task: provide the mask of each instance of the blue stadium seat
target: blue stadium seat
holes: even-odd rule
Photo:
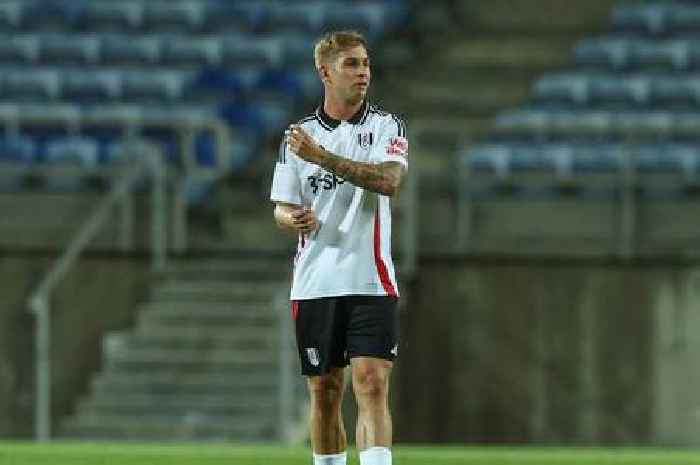
[[[533,95],[536,101],[547,102],[564,102],[578,104],[586,104],[589,99],[588,91],[589,87],[589,81],[593,78],[589,75],[578,73],[561,73],[563,74],[547,75],[537,80],[533,87]]]
[[[96,35],[77,35],[55,34],[44,34],[40,36],[40,54],[39,58],[42,63],[63,65],[70,64],[82,65],[83,64],[93,64],[99,62],[99,49],[100,41]]]
[[[667,21],[667,30],[676,35],[682,35],[687,34],[692,35],[696,35],[700,29],[700,5],[696,4],[689,4],[685,5],[682,4],[678,5],[672,5],[669,10],[666,21]]]
[[[79,71],[75,70],[63,73],[61,87],[61,95],[63,99],[82,104],[106,102],[119,100],[122,94],[121,85],[121,77],[119,73],[115,71]]]
[[[21,16],[21,27],[23,30],[63,32],[74,27],[79,20],[82,14],[84,3],[80,1],[56,0],[28,0],[23,3],[23,8]]]
[[[266,11],[265,5],[258,2],[209,2],[205,7],[202,29],[206,32],[227,34],[238,33],[251,33],[259,30],[264,22]]]
[[[9,69],[2,73],[0,93],[2,97],[14,100],[39,101],[55,100],[59,98],[60,94],[60,75],[58,71],[47,69]]]
[[[225,65],[238,67],[243,66],[270,67],[276,66],[282,62],[283,50],[283,43],[279,40],[273,37],[260,38],[247,36],[226,36],[223,40],[221,55],[221,60]]]
[[[59,164],[87,168],[93,168],[98,165],[99,157],[99,150],[96,142],[86,137],[74,137],[47,141],[45,156],[45,162],[54,165]],[[45,184],[48,189],[55,191],[78,191],[83,189],[85,185],[84,179],[77,177],[52,177],[50,176],[45,179]]]
[[[125,0],[118,1],[106,0],[92,0],[85,3],[83,7],[79,12],[76,22],[78,29],[89,31],[115,31],[122,32],[130,30],[137,30],[141,28],[143,20],[145,2],[141,1]]]
[[[508,177],[511,173],[511,150],[509,146],[504,144],[490,145],[483,144],[472,148],[467,151],[465,155],[471,172],[477,174],[485,174],[494,176],[500,178]]]
[[[102,40],[100,54],[100,59],[102,63],[113,65],[151,65],[159,61],[160,43],[161,39],[157,36],[143,36],[137,37],[111,34],[102,36]]]
[[[323,28],[327,30],[345,30],[347,29],[358,30],[364,33],[371,43],[378,38],[383,31],[387,11],[382,3],[377,2],[349,3],[335,3],[331,2],[326,4],[323,19]]]
[[[630,39],[616,39],[596,38],[594,39],[585,39],[578,43],[575,49],[574,54],[577,65],[581,66],[599,68],[607,68],[615,70],[620,70],[625,68],[628,63],[628,51],[630,47]]]
[[[186,92],[188,100],[206,100],[210,101],[233,100],[237,100],[241,98],[245,90],[245,86],[238,73],[234,70],[223,68],[204,68],[195,76]]]
[[[611,22],[613,30],[617,32],[626,32],[659,35],[667,32],[667,21],[671,9],[668,5],[656,4],[645,5],[641,4],[631,4],[617,7],[613,10]]]
[[[574,173],[579,174],[614,173],[618,173],[622,169],[624,162],[624,155],[619,144],[610,144],[585,143],[575,145],[573,151],[572,168]]]
[[[40,48],[39,39],[36,35],[24,34],[19,35],[11,35],[0,37],[0,63],[23,64],[29,64],[36,63],[39,58],[39,52]]]
[[[201,29],[204,19],[205,11],[204,6],[201,2],[170,0],[172,1],[151,1],[145,2],[145,7],[142,27],[147,30],[152,31],[174,31],[193,32]]]
[[[150,102],[175,102],[182,99],[186,87],[188,83],[188,75],[182,72],[158,70],[142,71],[134,71],[125,73],[123,78],[122,91],[124,99],[143,103]]]
[[[262,72],[252,91],[258,94],[266,93],[270,93],[283,96],[291,99],[297,102],[301,101],[305,95],[304,85],[298,75],[292,71],[287,69],[267,69]]]
[[[315,42],[315,38],[311,36],[293,33],[289,34],[279,34],[282,45],[282,64],[287,67],[304,66],[314,67],[313,47]]]
[[[650,87],[651,89],[650,78],[643,76],[636,76],[622,75],[620,76],[611,75],[592,78],[589,83],[588,94],[589,103],[594,104],[618,104],[627,105],[644,106],[649,103]]]
[[[627,58],[627,65],[633,68],[648,71],[659,69],[664,71],[669,70],[685,71],[691,66],[691,56],[688,42],[679,40],[661,40],[657,41],[649,40],[635,40],[630,43]]]
[[[668,138],[672,136],[674,128],[674,119],[672,113],[658,110],[654,111],[633,111],[617,111],[612,114],[611,132],[626,138],[630,137],[648,140],[654,140]]]
[[[218,66],[222,59],[222,44],[218,37],[194,37],[184,36],[182,37],[173,37],[161,43],[160,62],[164,64],[182,66],[186,65],[203,66]]]
[[[322,1],[309,1],[309,2],[285,4],[281,3],[280,4],[270,3],[264,20],[264,24],[263,28],[270,33],[277,33],[281,31],[292,31],[304,34],[319,35],[324,27],[324,16],[326,9],[326,3]]]
[[[20,30],[23,14],[22,2],[19,0],[7,0],[0,3],[0,31],[7,32],[14,32]]]
[[[650,97],[653,104],[661,107],[684,108],[696,106],[700,106],[700,82],[697,78],[680,75],[666,75],[662,76],[654,77],[651,82],[651,93]]]
[[[31,138],[15,135],[13,136],[7,136],[0,138],[0,163],[9,163],[15,165],[28,165],[33,162],[36,149],[33,141]],[[25,179],[21,176],[10,176],[6,173],[5,175],[0,175],[0,191],[16,191],[22,189]]]

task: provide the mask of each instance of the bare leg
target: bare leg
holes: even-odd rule
[[[386,360],[368,357],[356,357],[351,360],[353,388],[358,406],[358,414],[356,436],[357,449],[361,451],[373,447],[391,447],[392,439],[392,422],[388,405],[389,378],[393,364]]]
[[[342,418],[341,409],[344,386],[344,370],[340,368],[333,368],[328,374],[317,376],[311,376],[307,378],[307,385],[309,390],[311,402],[310,407],[310,433],[313,452],[317,454],[334,454],[347,450],[347,440]]]

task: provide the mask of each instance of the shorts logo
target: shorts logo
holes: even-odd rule
[[[406,157],[408,157],[408,142],[406,138],[398,136],[390,139],[386,151],[387,155],[396,155]]]
[[[309,361],[312,366],[318,366],[320,362],[319,353],[318,349],[316,348],[306,348],[307,356]]]
[[[398,344],[397,344],[391,349],[390,353],[396,357],[398,356]]]
[[[357,141],[361,148],[367,148],[371,146],[373,142],[373,134],[374,133],[371,132],[367,133],[361,133],[357,134]]]

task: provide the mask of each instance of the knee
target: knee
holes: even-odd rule
[[[312,404],[316,407],[325,410],[331,408],[335,408],[339,405],[342,398],[343,384],[343,379],[336,376],[323,376],[309,377],[308,384]]]
[[[361,396],[372,399],[381,399],[387,396],[388,392],[388,373],[381,369],[373,367],[369,367],[360,369],[355,372],[353,378],[354,389],[356,396]]]

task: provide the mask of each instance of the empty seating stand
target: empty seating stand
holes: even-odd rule
[[[699,181],[697,166],[700,150],[700,2],[642,2],[622,4],[611,13],[610,27],[605,35],[583,39],[574,47],[571,68],[543,76],[533,84],[528,103],[522,107],[505,111],[498,115],[487,143],[459,152],[470,171],[480,173],[487,184],[489,179],[497,183],[531,182],[533,172],[548,174],[548,178],[553,184],[580,178],[583,185],[594,174],[607,173],[614,186],[623,182],[623,168],[631,170],[642,187],[685,191],[689,187],[696,188]]]

